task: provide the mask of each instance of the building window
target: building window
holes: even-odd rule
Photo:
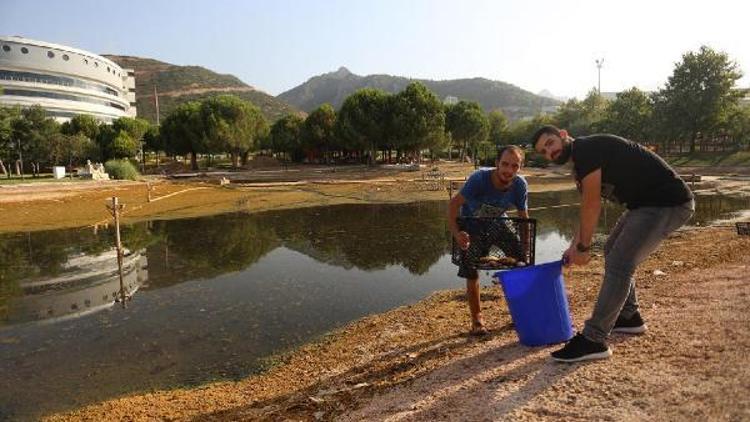
[[[120,96],[118,91],[102,84],[95,84],[76,78],[64,77],[23,72],[0,70],[0,81],[5,80],[10,80],[67,86],[71,86],[98,91],[114,96]]]
[[[62,58],[64,61],[68,61],[69,60],[69,56],[67,54],[63,54],[62,57]]]
[[[22,46],[21,51],[24,54],[28,54],[29,50],[27,49],[29,48],[23,47]]]
[[[48,51],[47,54],[47,56],[51,59],[55,57],[55,55],[52,51]]]
[[[20,89],[3,89],[3,95],[14,96],[29,97],[46,98],[64,100],[82,102],[107,106],[121,110],[126,111],[126,107],[120,104],[104,100],[95,99],[95,98],[49,92],[35,91]]]
[[[6,45],[3,45],[2,49],[4,50],[2,51],[9,52],[11,50],[10,46]]]

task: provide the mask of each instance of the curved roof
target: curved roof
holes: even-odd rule
[[[91,57],[95,57],[96,59],[111,65],[119,69],[123,69],[120,65],[100,55],[87,51],[63,45],[51,43],[48,42],[35,40],[19,36],[0,36],[0,43],[4,42],[12,42],[26,44],[44,48],[49,48],[78,54]]]

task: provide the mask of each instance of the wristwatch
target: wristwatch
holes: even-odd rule
[[[576,246],[577,251],[582,253],[590,251],[591,247],[590,245],[585,245],[580,242],[578,242]]]

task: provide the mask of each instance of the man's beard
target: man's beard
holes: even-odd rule
[[[562,165],[566,164],[570,158],[572,150],[572,141],[564,141],[562,149],[558,157],[553,161],[555,164]]]

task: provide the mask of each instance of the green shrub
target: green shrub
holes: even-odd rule
[[[104,164],[106,172],[109,174],[110,178],[122,180],[136,180],[140,175],[135,166],[129,160],[109,160]]]

